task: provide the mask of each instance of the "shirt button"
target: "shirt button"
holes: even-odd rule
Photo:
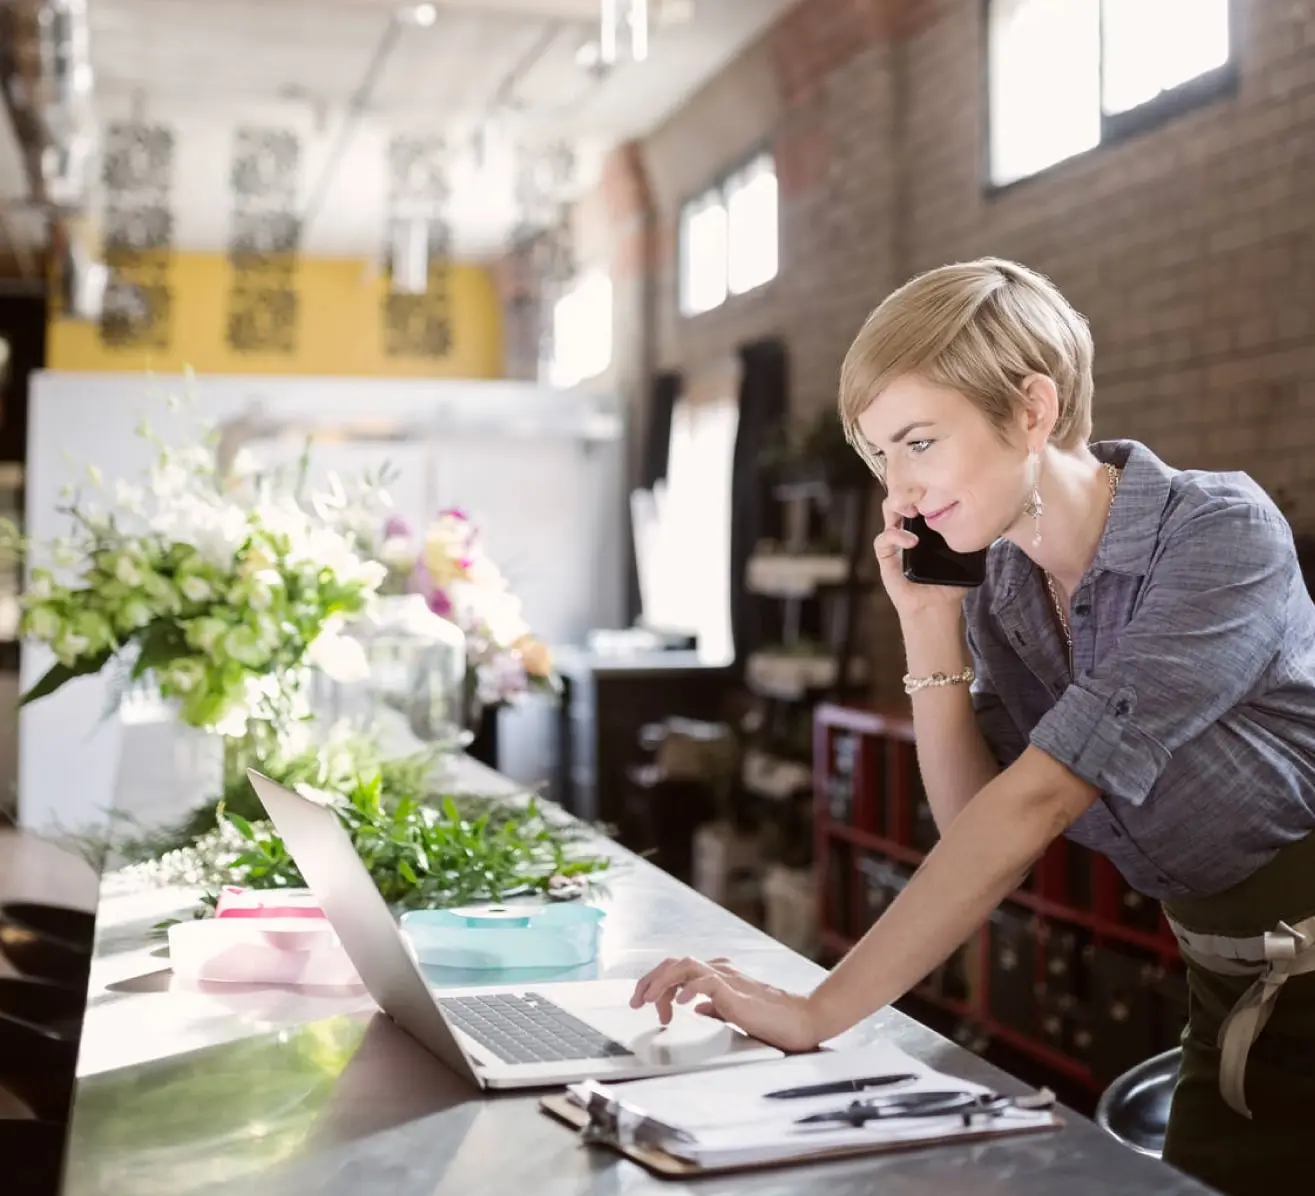
[[[1129,702],[1126,698],[1121,698],[1116,703],[1114,707],[1115,715],[1120,718],[1126,717],[1131,712],[1131,706]]]

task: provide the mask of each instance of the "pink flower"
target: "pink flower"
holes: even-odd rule
[[[438,514],[438,518],[450,517],[461,522],[469,522],[469,516],[460,508],[453,507],[441,510]]]
[[[385,522],[384,535],[386,539],[397,538],[411,538],[412,530],[408,522],[401,515],[393,515]]]
[[[453,607],[451,602],[445,591],[441,589],[435,589],[427,595],[427,606],[434,613],[442,617],[446,617],[451,614]]]

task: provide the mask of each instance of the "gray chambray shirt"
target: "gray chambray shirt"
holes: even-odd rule
[[[1101,796],[1068,830],[1067,837],[1108,857],[1133,887],[1155,900],[1220,892],[1247,877],[1284,845],[1315,831],[1315,607],[1301,578],[1289,524],[1264,491],[1245,474],[1172,469],[1136,440],[1093,443],[1094,455],[1124,469],[1099,550],[1071,601],[1073,680],[1041,572],[1016,545],[1001,539],[989,551],[986,581],[965,600],[968,643],[976,673],[971,692],[982,732],[1002,765],[1011,764],[1031,743],[1101,790]]]

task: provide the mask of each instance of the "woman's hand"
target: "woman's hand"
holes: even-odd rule
[[[686,1004],[698,997],[704,998],[693,1012],[715,1017],[733,1024],[760,1041],[787,1051],[812,1051],[822,1040],[809,998],[770,986],[745,976],[720,957],[705,962],[689,958],[665,960],[638,981],[630,1002],[632,1009],[652,1002],[663,1025],[670,1023],[673,1003]]]
[[[913,547],[919,542],[916,535],[903,529],[903,515],[894,506],[888,495],[882,505],[884,528],[873,543],[883,585],[902,621],[933,610],[953,611],[970,591],[964,588],[911,582],[903,574],[901,554],[904,549]]]

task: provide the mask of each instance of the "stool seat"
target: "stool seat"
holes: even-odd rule
[[[1171,1101],[1181,1062],[1181,1048],[1174,1048],[1146,1060],[1125,1072],[1106,1088],[1097,1105],[1095,1120],[1106,1131],[1132,1149],[1157,1158],[1161,1158]]]
[[[93,950],[95,919],[91,913],[69,907],[28,901],[0,901],[0,951],[19,972],[28,976],[85,989]]]

